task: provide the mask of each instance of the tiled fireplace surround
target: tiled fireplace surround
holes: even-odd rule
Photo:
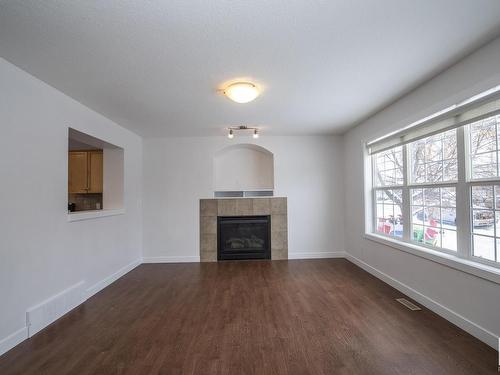
[[[227,198],[217,199],[200,199],[200,262],[217,262],[217,216],[246,216],[271,215],[271,259],[275,260],[284,259],[288,259],[288,240],[287,217],[287,197],[273,197],[271,198],[243,198],[231,199]]]

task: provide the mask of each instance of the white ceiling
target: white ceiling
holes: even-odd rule
[[[227,125],[258,125],[263,127],[263,134],[308,134],[341,133],[464,56],[500,33],[500,1],[496,0],[254,0],[250,1],[234,0],[72,0],[0,0],[0,54],[4,58],[107,117],[143,136],[190,136],[223,134]],[[261,97],[248,104],[235,104],[216,92],[224,81],[242,77],[249,78],[264,88]]]

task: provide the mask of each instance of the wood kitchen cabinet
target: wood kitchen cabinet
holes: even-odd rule
[[[103,193],[103,155],[102,151],[70,151],[68,155],[68,193]]]
[[[92,151],[88,153],[89,167],[88,173],[89,179],[89,193],[103,193],[103,155],[102,151]]]

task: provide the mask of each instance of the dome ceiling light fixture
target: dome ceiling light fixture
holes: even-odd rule
[[[237,82],[230,84],[223,90],[223,94],[233,101],[241,104],[250,102],[257,98],[260,94],[259,90],[256,85],[250,82]]]
[[[233,139],[234,137],[234,132],[237,131],[252,131],[253,134],[252,135],[254,139],[258,139],[259,137],[259,128],[255,127],[242,126],[239,126],[235,127],[228,127],[228,134],[227,136],[229,139]]]

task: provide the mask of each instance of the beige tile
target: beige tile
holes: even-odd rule
[[[217,251],[217,238],[216,234],[200,234],[200,254],[203,254],[203,252],[210,251]]]
[[[288,251],[286,250],[272,250],[271,258],[274,260],[283,260],[288,259]]]
[[[218,201],[218,215],[221,216],[236,216],[236,210],[237,208],[236,203],[237,199],[221,199],[219,200]]]
[[[272,198],[270,199],[271,203],[271,213],[274,214],[286,215],[287,213],[287,198],[279,197],[277,198]]]
[[[200,216],[217,216],[217,200],[213,199],[200,199]]]
[[[274,249],[287,249],[287,232],[281,231],[273,231],[271,234],[271,248]]]
[[[270,199],[268,198],[254,198],[253,201],[253,215],[271,215]]]
[[[283,232],[287,231],[287,215],[272,215],[271,218],[271,231],[274,232]]]
[[[205,251],[200,254],[200,261],[203,262],[217,262],[217,252],[211,251]]]
[[[236,215],[239,216],[246,216],[251,215],[253,214],[252,207],[253,209],[252,199],[247,198],[243,198],[241,199],[237,199],[236,202]]]
[[[200,219],[200,234],[217,234],[217,217],[215,216],[201,216]]]

